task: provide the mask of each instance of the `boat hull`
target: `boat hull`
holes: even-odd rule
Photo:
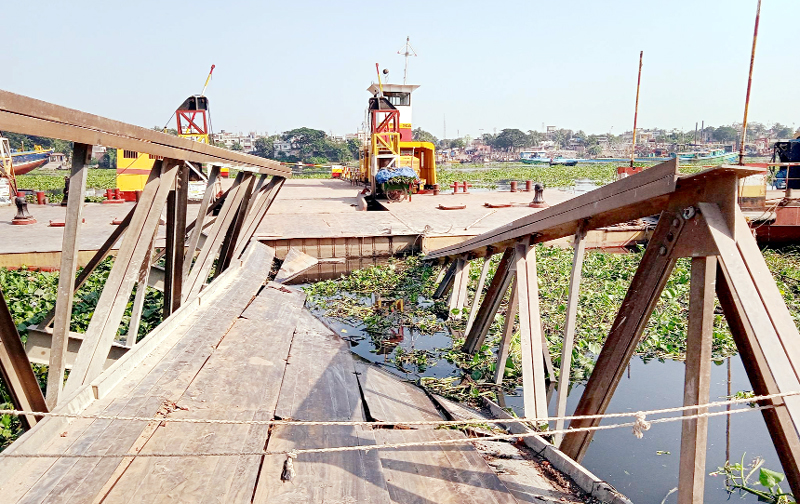
[[[714,156],[677,156],[682,164],[720,164],[734,161],[739,154],[733,152],[723,154]]]
[[[12,166],[15,176],[23,175],[47,163],[47,162],[52,151],[42,151],[38,152],[30,151],[29,152],[11,153],[12,161]]]

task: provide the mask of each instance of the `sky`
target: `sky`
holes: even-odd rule
[[[595,133],[621,133],[632,128],[639,50],[644,52],[638,127],[694,129],[696,121],[715,126],[742,121],[757,0],[639,0],[483,1],[371,2],[350,0],[328,1],[236,1],[43,1],[29,0],[4,4],[3,18],[14,20],[4,41],[1,89],[142,126],[163,126],[186,97],[200,92],[211,64],[217,65],[208,91],[214,130],[274,132],[305,126],[343,135],[360,129],[369,95],[365,89],[376,80],[375,63],[389,70],[389,82],[402,83],[404,58],[397,54],[408,35],[418,56],[409,58],[409,83],[422,85],[413,95],[414,124],[442,138],[446,121],[447,138],[498,131],[504,128],[542,131],[543,124]],[[800,127],[800,65],[797,61],[796,21],[800,18],[800,0],[763,0],[755,65],[749,120]]]

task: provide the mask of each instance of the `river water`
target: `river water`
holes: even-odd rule
[[[634,437],[629,427],[597,432],[583,462],[584,466],[637,503],[677,503],[677,492],[669,493],[678,483],[681,422],[653,424],[641,440]],[[681,406],[683,398],[684,363],[670,360],[646,362],[635,356],[612,399],[608,412],[632,412]],[[745,464],[749,464],[757,455],[765,460],[764,467],[779,471],[781,467],[761,413],[754,411],[734,415],[711,417],[709,423],[706,473],[714,471],[728,460],[739,462],[745,454]],[[458,369],[443,359],[423,369],[407,364],[402,371],[393,364],[397,347],[406,350],[433,350],[450,347],[450,336],[444,332],[428,335],[414,333],[404,327],[390,343],[376,347],[361,329],[334,319],[320,317],[330,328],[351,341],[351,350],[367,360],[383,365],[390,371],[405,379],[414,380],[426,376],[441,378],[459,375]],[[730,393],[752,389],[740,360],[738,355],[712,367],[710,402],[721,400]],[[720,476],[706,476],[705,503],[720,504],[730,502],[756,503],[757,499],[750,494],[741,499],[738,494],[730,495],[725,491],[725,478]],[[584,389],[583,385],[574,385],[568,396],[567,415],[572,413]],[[505,405],[514,409],[519,416],[523,416],[521,396],[505,396]],[[603,424],[631,422],[630,418],[604,420]],[[551,414],[555,416],[555,392],[549,405]],[[758,472],[751,479],[754,487],[758,480]],[[730,388],[728,382],[729,366],[731,379]],[[738,404],[732,408],[746,407]]]

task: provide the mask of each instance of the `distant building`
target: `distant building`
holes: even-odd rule
[[[265,135],[260,135],[256,132],[250,132],[247,134],[240,133],[236,134],[222,129],[219,133],[212,134],[212,141],[215,143],[221,143],[230,149],[235,144],[240,144],[243,151],[249,153],[255,151],[255,140],[260,137]]]

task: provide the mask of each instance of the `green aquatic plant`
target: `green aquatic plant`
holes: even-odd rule
[[[752,494],[758,497],[759,502],[766,502],[776,504],[796,504],[794,497],[791,493],[783,491],[780,485],[786,477],[782,473],[763,467],[765,461],[760,457],[756,457],[749,465],[744,462],[746,454],[743,454],[741,461],[732,464],[728,461],[709,475],[716,476],[724,476],[726,480],[726,489],[731,494],[736,492]],[[751,479],[758,471],[758,480],[751,483]]]
[[[448,310],[443,300],[431,301],[440,267],[424,263],[417,255],[356,271],[339,279],[320,282],[305,287],[310,303],[321,315],[342,320],[384,340],[393,340],[392,331],[402,326],[421,335],[447,334],[450,345],[429,350],[425,356],[425,369],[433,362],[446,361],[459,371],[457,379],[425,377],[425,383],[447,397],[463,400],[495,393],[496,354],[503,328],[510,292],[506,294],[483,345],[472,355],[461,352],[469,306],[461,312],[461,318],[443,319]],[[598,251],[587,252],[583,267],[570,379],[572,383],[586,382],[644,252],[639,249],[627,254],[611,254]],[[637,348],[637,354],[646,360],[665,359],[681,360],[685,357],[690,279],[690,261],[683,259],[678,261]],[[543,331],[545,335],[557,378],[560,365],[569,276],[572,264],[572,250],[539,245],[536,249]],[[778,251],[765,250],[764,255],[794,316],[800,311],[800,248]],[[738,352],[723,316],[716,309],[713,336],[713,357],[717,362]],[[518,333],[512,338],[509,357],[504,368],[503,389],[511,393],[521,382],[521,352]],[[482,258],[470,262],[469,300],[473,300],[483,263]],[[403,312],[387,310],[386,303],[403,299],[405,308]],[[494,275],[499,261],[499,254],[489,259],[488,280]],[[398,362],[407,367],[419,356],[404,356]],[[383,307],[375,308],[379,298]]]

